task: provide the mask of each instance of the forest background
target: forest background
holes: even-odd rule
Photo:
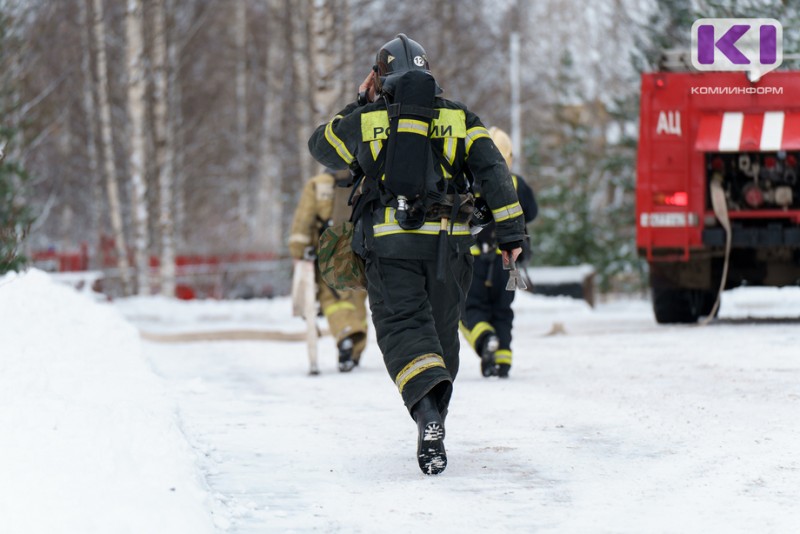
[[[449,99],[465,102],[489,126],[497,126],[514,135],[517,151],[513,168],[535,189],[541,214],[530,227],[534,265],[593,265],[601,291],[638,291],[646,284],[646,266],[635,253],[634,195],[640,73],[657,69],[664,49],[688,49],[692,21],[705,17],[772,17],[784,24],[784,54],[800,53],[800,2],[785,0],[430,0],[422,2],[335,0],[0,0],[0,266],[2,271],[22,268],[35,251],[86,249],[93,265],[118,281],[119,294],[175,293],[175,257],[185,255],[258,253],[279,260],[287,256],[287,236],[294,208],[305,181],[321,170],[309,155],[306,141],[314,128],[352,101],[380,46],[401,31],[425,46],[433,73]],[[107,264],[109,250],[115,258],[111,269]]]

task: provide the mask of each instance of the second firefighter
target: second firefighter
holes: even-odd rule
[[[306,183],[294,216],[289,243],[290,254],[295,261],[314,261],[316,254],[320,235],[328,226],[347,220],[349,213],[347,202],[351,189],[337,186],[337,181],[349,184],[351,179],[349,171],[333,171],[329,170],[312,178]],[[338,371],[348,372],[358,365],[367,340],[366,291],[335,291],[321,280],[318,268],[315,268],[319,302],[321,310],[328,322],[331,333],[335,340],[339,351]]]
[[[473,246],[471,252],[475,259],[472,279],[460,325],[460,329],[465,338],[481,359],[481,372],[484,377],[497,376],[507,379],[512,362],[511,342],[514,313],[511,306],[516,292],[506,290],[510,272],[503,269],[501,251],[498,246],[494,223],[492,221],[477,234],[477,244]],[[538,208],[533,191],[521,176],[512,173],[512,178],[523,213],[526,224],[532,222],[538,214]],[[512,145],[508,134],[493,126],[489,131],[492,139],[504,158],[510,170],[512,165]],[[529,247],[527,245],[520,260],[522,264],[530,259]]]

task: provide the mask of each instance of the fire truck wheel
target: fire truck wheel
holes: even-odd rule
[[[661,324],[688,323],[693,323],[697,321],[700,315],[700,303],[695,290],[685,289],[652,287],[652,298],[654,314],[657,322]]]

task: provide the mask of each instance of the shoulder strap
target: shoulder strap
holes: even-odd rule
[[[397,117],[402,114],[415,116],[432,119],[438,116],[438,111],[432,108],[410,104],[395,103],[387,105],[387,109],[389,118]]]
[[[450,176],[452,176],[452,180],[456,181],[461,178],[462,183],[456,185],[465,186],[462,188],[466,191],[468,188],[468,182],[465,177],[468,173],[468,169],[465,167],[460,170],[456,170],[444,156],[444,154],[436,150],[431,147],[439,162]]]

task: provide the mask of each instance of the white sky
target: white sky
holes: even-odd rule
[[[647,301],[613,301],[591,309],[581,301],[518,294],[512,377],[506,381],[480,378],[478,359],[465,347],[447,426],[448,469],[439,477],[422,476],[414,459],[416,430],[385,371],[373,335],[361,366],[349,374],[337,373],[332,339],[320,340],[321,376],[310,378],[302,342],[250,341],[159,343],[141,341],[133,325],[150,332],[246,330],[301,332],[303,323],[289,316],[289,301],[181,302],[158,298],[137,298],[103,304],[56,283],[39,271],[0,278],[0,530],[13,533],[104,532],[401,532],[790,532],[800,523],[800,349],[799,321],[799,289],[747,288],[724,293],[719,320],[708,326],[656,326]],[[563,325],[566,335],[547,336],[556,321]],[[785,319],[744,321],[744,316]]]

